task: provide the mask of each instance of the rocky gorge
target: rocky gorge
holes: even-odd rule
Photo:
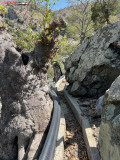
[[[52,111],[53,105],[51,98],[49,96],[49,91],[47,81],[47,71],[49,66],[46,61],[47,55],[53,49],[49,46],[37,46],[33,51],[28,54],[28,52],[22,52],[18,51],[16,46],[11,37],[6,31],[1,30],[0,33],[0,73],[1,77],[0,86],[0,94],[3,107],[0,122],[0,160],[10,160],[17,159],[22,160],[23,158],[29,160],[38,157],[39,153],[35,154],[37,148],[39,144],[38,142],[44,140],[44,136],[48,129]],[[69,83],[68,90],[73,96],[82,97],[83,99],[96,98],[103,96],[102,106],[103,106],[98,146],[102,160],[118,160],[120,153],[120,135],[119,137],[120,128],[120,79],[120,22],[116,22],[118,23],[110,24],[99,30],[90,37],[83,41],[82,45],[79,45],[75,52],[68,57],[65,62],[66,78]],[[18,18],[9,10],[12,15],[12,19]],[[33,141],[37,141],[37,145],[35,149]],[[0,22],[4,22],[2,18],[0,16]],[[25,150],[31,145],[28,151]]]

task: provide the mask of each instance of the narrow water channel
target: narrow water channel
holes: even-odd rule
[[[63,92],[59,92],[59,97],[61,101],[61,107],[65,117],[66,123],[66,136],[64,146],[64,160],[89,160],[87,155],[87,151],[85,143],[83,137],[82,129],[76,119],[73,114],[64,97]]]

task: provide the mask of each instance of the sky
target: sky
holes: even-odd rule
[[[66,3],[66,0],[61,0],[57,1],[56,5],[55,5],[51,8],[54,10],[64,9],[62,8],[68,7],[68,3]],[[50,1],[53,2],[53,0]]]
[[[68,7],[68,3],[66,3],[66,0],[60,0],[56,2],[56,5],[52,6],[52,8],[51,9],[55,11],[56,10],[62,9],[66,7]],[[21,2],[22,0],[0,0],[0,4],[1,4],[1,2],[5,2],[6,1],[7,2],[7,1],[18,1]],[[54,2],[54,0],[50,0],[51,3],[53,3]],[[29,0],[26,0],[26,1],[29,1]],[[24,1],[24,0],[23,0]]]

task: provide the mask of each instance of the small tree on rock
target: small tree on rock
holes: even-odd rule
[[[94,2],[93,3],[93,4],[91,8],[92,13],[91,18],[94,23],[94,25],[96,29],[102,27],[107,21],[107,24],[110,24],[110,16],[115,14],[117,10],[118,6],[118,1],[116,0],[98,0]]]

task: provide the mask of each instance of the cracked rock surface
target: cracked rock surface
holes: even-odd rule
[[[68,57],[65,62],[66,78],[70,85],[69,86],[69,90],[72,95],[77,96],[83,96],[90,97],[99,96],[103,95],[108,88],[109,88],[112,83],[118,76],[120,72],[120,22],[116,22],[118,23],[111,24],[99,30],[92,36],[86,39],[75,51],[75,52]]]

